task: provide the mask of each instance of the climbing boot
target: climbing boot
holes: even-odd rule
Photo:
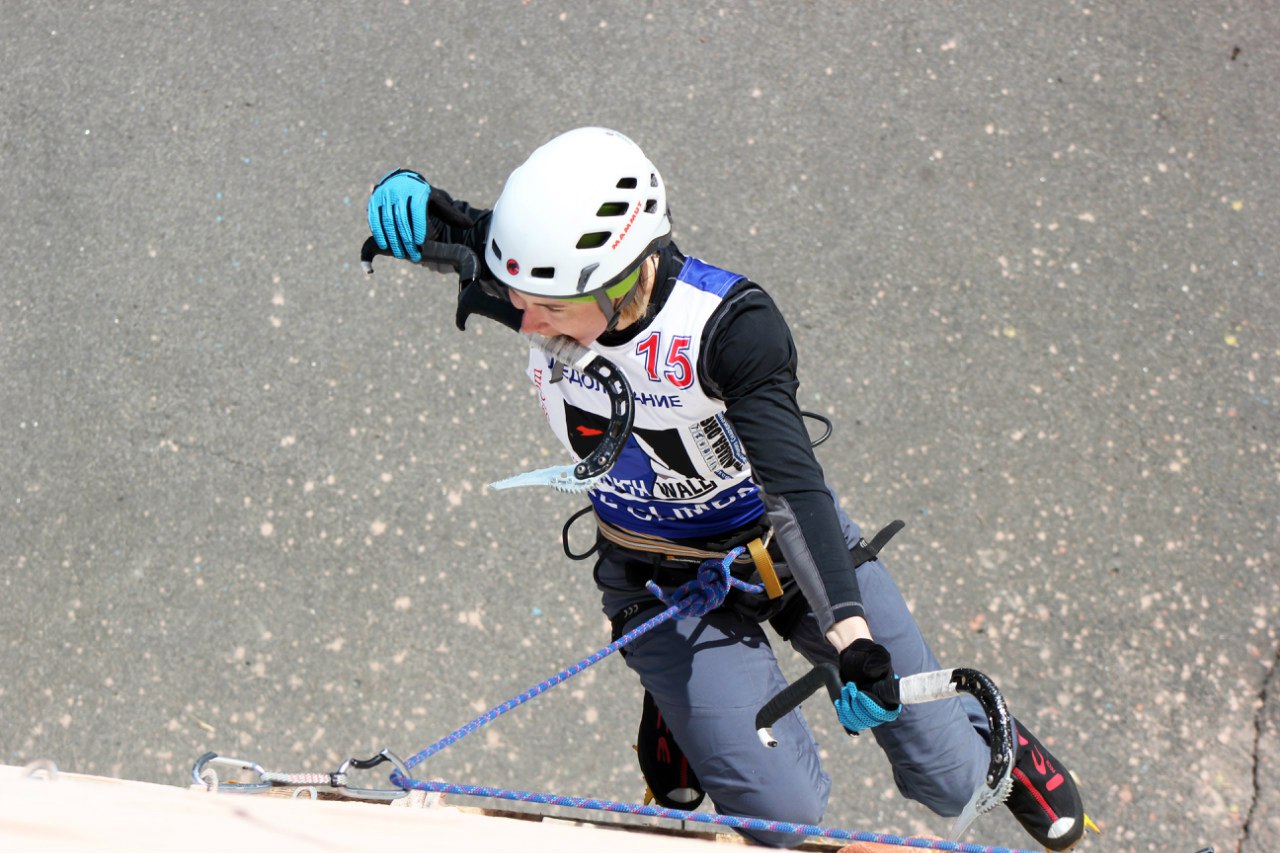
[[[1084,810],[1080,794],[1074,779],[1064,765],[1048,751],[1020,721],[1015,721],[1017,743],[1014,768],[1012,772],[1013,786],[1006,804],[1017,820],[1034,839],[1049,850],[1058,851],[1067,850],[1080,840],[1087,825],[1092,825]]]
[[[644,694],[643,707],[636,748],[642,774],[648,787],[646,804],[650,796],[665,808],[688,810],[696,809],[705,796],[694,773],[648,690]]]

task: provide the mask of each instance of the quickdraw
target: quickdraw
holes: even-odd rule
[[[384,749],[369,759],[348,758],[332,773],[305,772],[293,773],[270,772],[256,763],[208,752],[196,760],[191,773],[194,783],[212,791],[252,794],[263,793],[275,786],[290,787],[326,787],[343,797],[362,800],[388,801],[402,798],[409,793],[406,787],[384,788],[357,788],[348,784],[349,769],[369,770],[388,762],[397,774],[405,778],[412,778],[403,761],[388,749]],[[216,767],[224,767],[239,772],[250,772],[256,775],[256,779],[246,782],[218,780]]]

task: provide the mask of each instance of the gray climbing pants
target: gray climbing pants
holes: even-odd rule
[[[625,648],[625,660],[651,694],[719,814],[810,824],[822,822],[832,782],[820,764],[819,748],[798,708],[772,726],[779,746],[768,750],[757,739],[754,717],[761,706],[787,685],[762,625],[726,605],[702,617],[669,620]],[[977,702],[966,695],[959,699],[904,707],[899,719],[871,730],[889,760],[899,792],[944,816],[957,816],[983,778],[989,757],[986,720]],[[856,570],[872,635],[891,652],[895,671],[901,676],[940,669],[897,587],[882,564],[874,559]],[[651,594],[635,581],[635,563],[647,556],[611,545],[603,548],[594,575],[603,595],[603,610],[611,619],[633,604],[639,612],[622,627],[628,631],[653,615]],[[836,654],[809,611],[790,633],[789,643],[811,662],[836,662]],[[742,831],[757,843],[780,847],[797,845],[803,838],[794,834]],[[851,545],[858,541],[858,528],[842,516]],[[810,705],[818,714],[823,703],[816,698]]]

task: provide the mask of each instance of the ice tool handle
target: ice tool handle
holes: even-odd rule
[[[606,391],[610,407],[610,418],[600,442],[573,467],[573,475],[579,481],[588,481],[603,475],[613,466],[629,439],[634,422],[634,396],[628,380],[612,362],[580,345],[563,338],[549,339],[534,335],[524,335],[535,345],[552,357],[569,364],[597,381]],[[454,269],[459,277],[460,294],[456,324],[460,330],[464,328],[467,315],[476,313],[517,329],[518,323],[512,326],[512,315],[505,310],[516,311],[508,302],[485,297],[479,279],[480,264],[474,252],[465,245],[427,241],[421,245],[422,265],[437,268],[444,264]],[[361,265],[366,274],[373,274],[373,258],[377,255],[393,255],[390,251],[379,248],[371,235],[361,247]]]
[[[422,246],[422,264],[447,264],[455,269],[459,276],[460,285],[464,286],[478,278],[479,264],[475,253],[463,244],[452,244],[433,241],[426,241]],[[361,266],[366,274],[373,274],[373,258],[377,255],[393,256],[392,251],[379,248],[375,239],[371,236],[364,241],[361,252]]]
[[[968,693],[977,699],[988,721],[990,758],[984,783],[978,787],[953,829],[953,837],[958,838],[975,818],[1003,802],[1011,791],[1014,757],[1014,726],[1002,695],[992,680],[981,672],[966,668],[954,668],[910,675],[893,682],[897,693],[896,702],[905,705],[925,703],[954,697],[959,693]],[[824,685],[832,702],[840,698],[844,686],[837,667],[830,663],[818,664],[808,673],[782,690],[760,709],[756,718],[757,735],[766,747],[778,746],[770,727],[797,706]]]
[[[422,243],[420,264],[441,272],[447,267],[455,270],[459,280],[459,293],[455,324],[460,331],[465,330],[466,320],[472,313],[487,317],[518,331],[519,311],[507,301],[487,294],[479,278],[480,264],[476,254],[466,245],[429,241]],[[378,255],[393,256],[392,251],[379,248],[374,238],[371,236],[364,241],[361,252],[361,266],[366,274],[373,275],[373,258]]]

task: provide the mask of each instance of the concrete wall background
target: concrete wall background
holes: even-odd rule
[[[868,526],[908,520],[886,557],[944,660],[985,669],[1080,777],[1104,835],[1085,850],[1276,849],[1274,744],[1261,707],[1276,655],[1280,309],[1277,302],[1277,18],[1257,2],[1130,4],[1080,2],[713,4],[408,2],[394,4],[6,3],[0,6],[3,307],[0,317],[0,532],[0,762],[52,757],[64,770],[178,784],[206,748],[284,770],[325,769],[386,746],[407,755],[608,641],[587,568],[561,556],[556,532],[577,501],[557,494],[486,492],[484,483],[560,459],[522,376],[519,340],[494,325],[454,332],[451,282],[389,261],[367,280],[356,263],[369,187],[388,168],[410,164],[458,196],[491,203],[507,174],[538,143],[576,124],[615,125],[642,144],[668,180],[682,249],[749,274],[771,290],[792,322],[802,357],[802,403],[835,418],[838,431],[819,456],[854,516]],[[631,750],[640,692],[620,661],[610,661],[431,760],[430,772],[447,779],[631,800],[642,791]],[[849,743],[819,704],[808,708],[837,784],[826,822],[861,829],[938,833],[946,825],[895,795],[883,758],[866,742]],[[983,820],[971,840],[1017,846],[1025,839],[1009,817]]]

